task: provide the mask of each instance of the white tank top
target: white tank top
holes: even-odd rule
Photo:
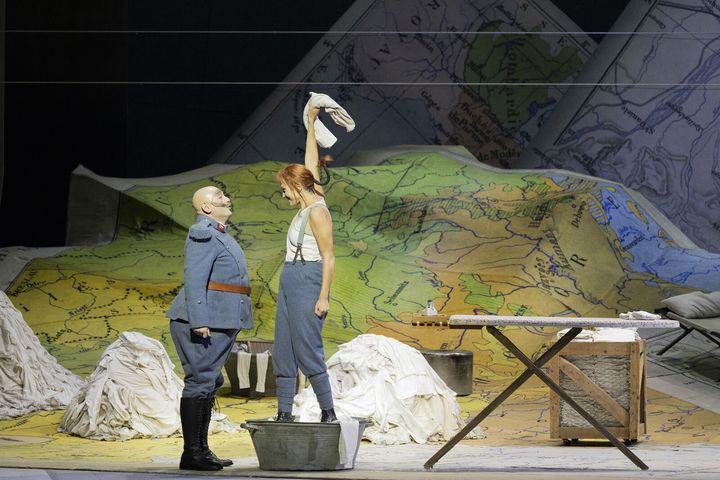
[[[320,207],[327,208],[324,198],[316,202],[299,211],[291,222],[286,240],[286,261],[292,262],[295,258],[296,246],[303,217],[310,214],[310,209]],[[323,261],[314,235],[308,232],[307,227],[303,239],[303,243],[301,252],[303,257],[306,262],[310,262]],[[300,262],[300,256],[298,253],[297,261]]]

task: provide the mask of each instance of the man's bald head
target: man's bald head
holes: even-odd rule
[[[198,214],[203,214],[203,204],[211,204],[214,198],[220,190],[216,187],[212,186],[207,186],[199,189],[194,193],[192,201],[193,205]]]
[[[230,200],[221,190],[214,186],[206,186],[199,189],[194,193],[192,201],[194,209],[199,214],[208,216],[222,223],[226,222],[232,213]]]

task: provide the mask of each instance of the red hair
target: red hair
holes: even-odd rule
[[[303,190],[310,191],[319,195],[324,196],[314,188],[316,184],[324,185],[328,182],[318,183],[315,179],[311,171],[307,169],[304,165],[298,164],[289,164],[276,173],[276,181],[293,187],[298,193]],[[324,155],[318,159],[318,167],[324,169],[327,174],[326,164],[334,159],[329,155]]]
[[[297,191],[298,193],[303,190],[310,191],[319,195],[323,195],[315,189],[315,180],[312,172],[302,165],[293,163],[282,168],[276,175],[276,180],[280,183],[284,183]]]

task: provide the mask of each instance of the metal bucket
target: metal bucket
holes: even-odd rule
[[[472,393],[473,382],[472,378],[473,368],[473,353],[469,351],[459,350],[455,351],[451,350],[422,350],[421,352],[429,364],[448,386],[459,396],[464,396]]]
[[[341,463],[339,452],[339,445],[341,428],[339,423],[279,422],[264,420],[249,420],[241,426],[249,431],[254,446],[261,470],[301,470],[308,471],[352,469],[367,421],[363,419],[359,423],[357,444],[352,456],[352,464],[345,464]]]

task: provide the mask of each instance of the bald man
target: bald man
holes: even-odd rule
[[[250,288],[244,252],[228,231],[227,222],[232,213],[230,199],[219,189],[212,185],[197,190],[193,197],[193,206],[197,213],[196,223],[190,227],[185,244],[184,269],[184,285],[173,302],[167,314],[170,319],[170,331],[185,373],[185,384],[181,399],[180,410],[184,441],[184,448],[180,463],[180,469],[214,471],[233,464],[231,460],[218,458],[208,447],[207,438],[214,396],[224,380],[221,372],[239,330],[253,328],[253,318],[250,299]]]

